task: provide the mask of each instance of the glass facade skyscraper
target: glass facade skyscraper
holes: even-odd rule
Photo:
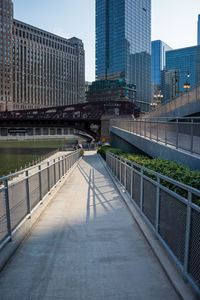
[[[198,16],[198,22],[197,35],[197,44],[200,45],[200,13]]]
[[[174,80],[178,80],[179,84],[179,90],[177,91],[175,96],[178,96],[178,92],[182,92],[184,91],[184,87],[183,87],[187,79],[187,75],[189,72],[190,76],[188,80],[189,80],[190,86],[191,88],[198,84],[200,84],[200,46],[192,46],[194,47],[189,47],[175,50],[169,51],[166,52],[166,72],[169,70],[176,70],[175,75],[175,77],[171,84],[173,84]]]
[[[152,41],[151,46],[151,54],[151,80],[154,94],[159,90],[161,89],[161,71],[165,69],[166,53],[166,51],[172,50],[172,48],[170,47],[162,41],[160,40],[155,40],[157,41]]]
[[[122,79],[128,84],[136,84],[136,95],[137,101],[146,102],[151,102],[151,0],[96,0],[96,79],[101,80],[105,79],[112,80]]]

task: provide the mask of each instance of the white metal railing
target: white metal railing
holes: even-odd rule
[[[120,128],[128,131],[150,140],[162,143],[168,146],[173,146],[174,148],[184,150],[189,152],[192,154],[196,154],[200,155],[200,118],[176,118],[175,121],[168,121],[168,118],[158,118],[154,119],[143,119],[129,120],[119,119],[117,120],[113,119],[109,125]]]
[[[36,207],[44,200],[44,198],[56,184],[73,166],[77,162],[81,155],[81,150],[78,150],[71,153],[26,169],[4,177],[0,178],[0,249],[9,241],[11,240],[12,236],[16,231],[31,214]]]
[[[129,195],[131,200],[151,227],[159,239],[187,278],[193,286],[199,295],[200,295],[200,219],[200,207],[194,202],[200,201],[200,191],[184,184],[153,171],[138,164],[108,152],[106,152],[106,163],[119,182],[123,185]]]

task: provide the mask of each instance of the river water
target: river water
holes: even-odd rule
[[[12,173],[21,168],[25,168],[25,166],[29,166],[29,164],[33,165],[36,160],[40,159],[45,158],[46,155],[49,155],[54,152],[59,148],[71,147],[74,139],[52,139],[50,140],[28,141],[0,141],[0,177],[7,175],[11,172]]]

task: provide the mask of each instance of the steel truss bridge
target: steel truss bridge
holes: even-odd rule
[[[132,103],[126,101],[122,101],[110,102],[102,101],[100,102],[81,103],[74,105],[62,106],[41,108],[37,109],[8,111],[0,112],[0,127],[3,128],[20,128],[27,127],[25,128],[42,127],[53,127],[72,128],[83,132],[95,138],[101,135],[101,124],[103,115],[113,116],[115,117],[125,115],[133,115],[138,118],[140,112],[138,107]]]

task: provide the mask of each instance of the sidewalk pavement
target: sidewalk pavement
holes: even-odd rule
[[[23,242],[0,275],[0,300],[56,299],[79,300],[114,300],[145,299],[152,300],[179,299],[145,239],[132,217],[99,158],[95,152],[85,152],[85,156],[78,166],[66,181],[38,222],[27,239]]]

